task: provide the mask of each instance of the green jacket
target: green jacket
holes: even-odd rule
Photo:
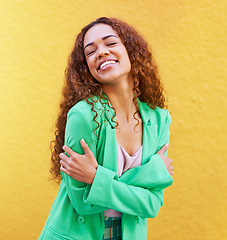
[[[68,112],[65,134],[65,144],[78,153],[83,154],[83,150],[80,145],[80,139],[84,138],[97,160],[99,165],[92,185],[79,182],[61,172],[62,180],[58,194],[53,204],[45,226],[38,240],[57,240],[61,239],[74,240],[102,240],[104,229],[104,211],[108,209],[112,209],[122,212],[122,228],[123,240],[147,240],[147,229],[146,218],[154,218],[163,204],[163,199],[164,189],[172,184],[172,179],[159,155],[155,154],[163,145],[169,141],[169,134],[170,116],[169,111],[157,108],[153,110],[145,103],[139,101],[139,108],[143,123],[143,147],[142,162],[141,166],[132,168],[123,173],[121,177],[117,177],[117,165],[118,161],[117,152],[117,145],[114,124],[112,120],[113,112],[103,99],[101,103],[96,97],[96,103],[95,108],[97,115],[96,120],[100,125],[93,121],[94,113],[91,109],[91,105],[87,104],[85,100],[78,103]]]

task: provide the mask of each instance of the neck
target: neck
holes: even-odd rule
[[[116,110],[116,118],[125,119],[128,123],[132,118],[133,120],[133,114],[135,113],[136,109],[136,108],[133,102],[133,86],[132,81],[128,81],[128,83],[125,82],[117,84],[113,86],[107,85],[103,86],[103,90],[109,99],[111,104]]]

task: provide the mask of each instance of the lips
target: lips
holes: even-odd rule
[[[117,60],[109,59],[107,60],[101,61],[99,65],[98,70],[100,70],[107,66],[111,64],[114,64],[118,62]]]

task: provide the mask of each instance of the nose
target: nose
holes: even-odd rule
[[[103,57],[108,56],[110,52],[109,51],[107,48],[102,48],[100,49],[99,50],[99,51],[97,55],[97,58],[100,59]]]

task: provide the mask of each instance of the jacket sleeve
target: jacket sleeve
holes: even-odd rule
[[[86,192],[84,196],[84,201],[88,203],[96,204],[125,213],[130,215],[134,215],[146,218],[152,218],[156,216],[160,208],[163,204],[163,196],[164,192],[163,189],[171,185],[173,181],[159,155],[155,154],[149,158],[148,163],[142,166],[133,168],[124,173],[120,179],[116,173],[101,166],[98,167],[92,186],[86,189]],[[170,116],[168,112],[165,123],[161,130],[159,138],[160,147],[169,141],[169,132]]]
[[[164,123],[159,135],[159,138],[157,151],[161,149],[163,145],[169,142],[170,132],[169,127],[171,123],[171,118],[170,114],[168,110],[164,110],[167,116],[166,115],[165,123]],[[163,155],[167,156],[167,152],[168,152],[167,150],[166,153]]]
[[[96,150],[95,142],[93,138],[92,128],[91,126],[92,122],[88,120],[90,117],[86,116],[79,111],[73,109],[68,112],[65,134],[65,145],[69,146],[72,150],[80,154],[83,154],[83,150],[80,144],[80,138],[84,138],[86,142],[94,154],[96,156]],[[71,202],[74,208],[78,214],[82,215],[93,214],[105,211],[107,208],[100,206],[88,203],[83,201],[83,197],[86,189],[89,185],[85,183],[77,181],[69,176],[63,172],[61,172],[62,179],[65,183],[68,195]]]
[[[121,181],[127,183],[127,184],[152,190],[160,190],[164,189],[168,187],[172,184],[173,180],[171,176],[168,172],[161,158],[158,154],[154,154],[154,155],[150,157],[149,161],[145,164],[137,167],[132,168],[125,172],[120,178]]]
[[[153,190],[126,184],[119,179],[116,173],[110,170],[99,165],[97,169],[97,172],[91,188],[87,190],[84,196],[84,201],[91,204],[98,204],[109,209],[111,209],[131,215],[139,216],[145,218],[154,218],[157,214],[160,208],[163,204],[163,190]],[[102,180],[105,179],[105,181]]]

